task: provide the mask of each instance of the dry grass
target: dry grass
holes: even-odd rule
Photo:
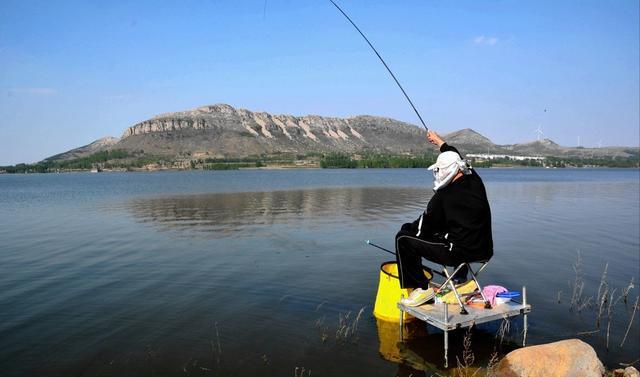
[[[629,284],[626,288],[623,289],[621,296],[623,299],[625,304],[627,304],[627,300],[629,292],[635,287],[634,282],[634,277],[632,277]]]
[[[328,326],[325,325],[325,321],[326,317],[324,316],[316,320],[315,324],[315,328],[319,331],[322,342],[325,343],[328,338]]]
[[[294,373],[294,377],[311,377],[312,373],[311,369],[305,369],[305,367],[295,367]]]
[[[608,262],[607,262],[604,269],[603,273],[601,277],[597,295],[596,302],[600,302],[601,296],[601,295],[605,295],[608,289],[607,275],[608,267]]]
[[[576,261],[573,267],[575,274],[574,284],[570,284],[572,291],[571,299],[569,305],[569,310],[579,313],[590,308],[595,310],[595,330],[589,331],[578,332],[577,335],[592,335],[600,333],[608,351],[611,340],[611,330],[614,325],[615,311],[616,307],[622,302],[627,306],[629,293],[635,288],[634,279],[632,276],[628,285],[622,289],[612,287],[608,280],[608,271],[609,263],[607,262],[604,267],[595,296],[584,296],[585,283],[583,277],[582,255],[578,251]],[[624,337],[620,343],[619,347],[623,347],[629,332],[633,324],[633,320],[638,306],[638,299],[636,299],[626,332]],[[558,293],[558,303],[560,303],[560,293]]]
[[[493,377],[496,375],[495,370],[499,362],[499,358],[498,353],[494,351],[491,356],[488,362],[488,364],[486,370],[486,376],[489,377]]]
[[[354,317],[351,311],[344,313],[338,313],[338,324],[335,333],[335,340],[340,343],[345,343],[349,342],[353,343],[357,343],[358,337],[359,324],[363,316],[366,306],[363,306]],[[323,343],[325,343],[329,338],[329,327],[326,323],[326,316],[317,319],[314,326],[317,330]]]
[[[575,277],[573,285],[571,286],[572,292],[570,303],[570,310],[572,310],[578,306],[581,301],[584,288],[583,271],[582,256],[580,252],[578,252],[576,262],[573,267],[575,273]]]
[[[619,346],[619,347],[623,347],[630,330],[633,323],[636,311],[638,308],[640,304],[639,299],[640,301],[640,296],[637,296],[634,305],[632,314],[623,339],[622,340]]]
[[[350,341],[354,343],[358,341],[358,326],[364,312],[365,307],[362,307],[354,319],[351,318],[351,312],[347,312],[346,314],[339,313],[339,324],[335,335],[337,341],[346,342]]]
[[[215,349],[213,341],[211,341],[212,357],[216,361],[215,365],[220,365],[222,353],[222,349],[220,337],[219,333],[218,324],[216,321],[214,324],[216,342],[215,345]]]
[[[463,345],[462,360],[456,356],[457,366],[453,376],[460,377],[473,377],[477,375],[483,368],[474,368],[472,367],[475,361],[475,357],[472,348],[472,332],[473,324],[467,330],[463,339]]]
[[[499,344],[501,345],[503,342],[506,335],[510,333],[511,327],[511,322],[509,318],[510,317],[505,316],[496,334],[496,339],[500,339]]]

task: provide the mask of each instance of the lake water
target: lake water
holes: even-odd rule
[[[390,248],[399,225],[418,217],[431,196],[431,175],[423,169],[373,170],[296,170],[20,175],[0,175],[0,373],[4,376],[289,376],[293,375],[334,376],[427,376],[442,368],[442,333],[428,326],[422,335],[399,347],[390,339],[397,328],[378,323],[372,315],[380,264],[391,256],[365,245],[368,238]],[[624,346],[620,348],[640,286],[640,179],[639,170],[478,169],[486,184],[492,209],[495,255],[480,282],[500,284],[516,290],[526,284],[532,309],[528,341],[532,345],[576,336],[593,345],[608,368],[640,358],[640,312],[636,314]],[[494,349],[503,354],[518,346],[522,320],[515,319],[504,343],[496,340],[498,324],[479,326],[471,335],[477,365],[485,365]],[[606,332],[609,320],[605,317],[596,333],[596,309],[585,300],[595,296],[606,263],[608,288],[615,289],[608,350]],[[582,311],[569,310],[577,255],[584,286]],[[340,317],[351,311],[350,322],[364,308],[354,336],[336,337]],[[450,362],[461,354],[464,330],[451,336]],[[633,278],[635,283],[626,305],[619,295]]]

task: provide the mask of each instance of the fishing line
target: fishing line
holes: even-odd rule
[[[415,112],[426,131],[430,131],[429,130],[418,111],[400,83],[396,77],[387,64],[369,40],[360,29],[352,20],[333,0],[329,0],[346,18],[353,26],[365,40],[374,52],[385,67],[396,83]]]

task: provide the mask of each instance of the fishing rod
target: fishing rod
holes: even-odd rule
[[[369,240],[364,241],[369,245],[370,245],[384,251],[393,255],[396,256],[396,253],[385,248],[380,246],[373,243]]]
[[[369,240],[364,241],[369,245],[396,256],[397,254],[392,251],[373,243]],[[426,270],[436,274],[443,277],[446,277],[445,274],[439,271],[435,270],[433,270],[425,266],[421,266]]]
[[[429,129],[423,120],[420,114],[416,108],[408,95],[396,77],[387,64],[369,40],[360,29],[344,11],[338,6],[334,0],[329,0],[344,16],[348,20],[364,39],[375,53],[379,59],[385,67],[397,85],[400,89],[411,106],[425,129],[428,133]]]

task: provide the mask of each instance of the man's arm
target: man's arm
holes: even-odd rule
[[[454,147],[450,145],[445,142],[445,143],[442,144],[440,148],[440,152],[452,151],[456,153],[462,158],[462,154]]]
[[[428,130],[427,138],[429,142],[435,145],[439,148],[440,152],[452,151],[455,152],[462,158],[462,154],[454,147],[449,145],[435,132],[430,130],[429,132]]]

